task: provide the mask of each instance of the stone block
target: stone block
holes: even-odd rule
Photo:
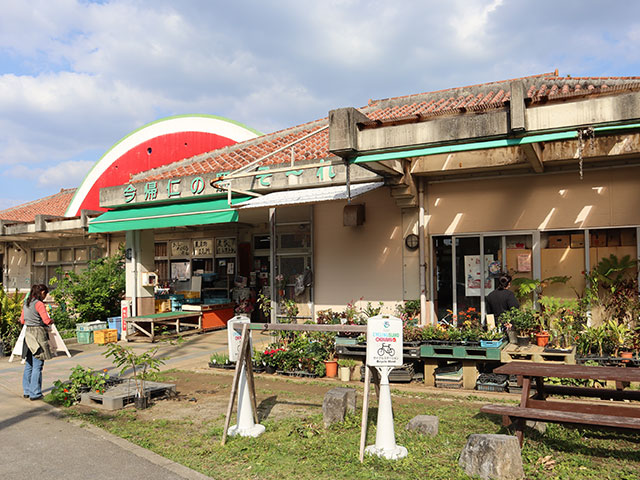
[[[524,478],[524,474],[520,449],[518,439],[514,436],[495,434],[471,434],[468,439],[467,443],[463,449],[460,457],[459,464],[469,476],[485,479],[504,480],[519,480]]]
[[[326,428],[334,423],[343,422],[347,413],[355,413],[356,401],[356,393],[355,389],[343,387],[338,387],[330,390],[325,394],[322,407],[324,424]]]
[[[410,431],[414,431],[421,434],[434,436],[438,434],[439,424],[439,420],[437,416],[423,415],[419,415],[412,418],[407,425],[406,429]]]

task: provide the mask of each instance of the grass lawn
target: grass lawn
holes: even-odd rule
[[[80,407],[65,409],[68,415],[89,422],[161,455],[217,479],[311,480],[322,479],[468,479],[457,463],[469,433],[507,433],[500,425],[500,418],[479,413],[481,404],[497,402],[495,395],[489,399],[475,395],[457,394],[416,388],[392,390],[395,422],[396,443],[408,448],[409,456],[396,462],[366,456],[363,465],[358,462],[362,383],[351,382],[358,390],[358,411],[344,422],[327,429],[323,427],[321,406],[324,393],[339,382],[293,380],[282,377],[258,375],[256,381],[260,418],[267,431],[258,438],[229,437],[224,448],[220,443],[232,376],[218,373],[166,372],[160,380],[176,383],[179,394],[177,399],[159,401],[148,410],[138,411],[130,407],[112,414]],[[526,433],[522,456],[527,479],[596,479],[640,480],[640,435],[570,428],[549,424],[544,435],[530,429]],[[405,431],[405,426],[415,415],[435,415],[439,417],[440,431],[436,437],[427,437]],[[372,394],[367,445],[375,443],[376,399]]]

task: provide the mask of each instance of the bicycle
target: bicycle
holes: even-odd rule
[[[392,348],[390,344],[388,344],[382,343],[381,347],[378,350],[378,355],[381,356],[385,355],[385,353],[389,355],[390,356],[394,356],[395,354],[395,349]]]

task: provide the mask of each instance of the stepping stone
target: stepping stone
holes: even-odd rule
[[[323,409],[323,418],[325,427],[328,427],[333,424],[344,421],[344,419],[347,413],[355,413],[356,399],[356,390],[351,388],[343,387],[338,387],[330,390],[326,393],[323,402],[322,411]]]
[[[438,434],[439,424],[439,419],[437,416],[423,415],[419,415],[412,418],[408,424],[407,423],[406,429],[410,431],[414,431],[421,434],[434,436]]]
[[[459,464],[469,476],[485,479],[504,480],[520,480],[524,478],[524,474],[519,443],[515,436],[495,434],[473,434],[469,436],[468,441],[461,454]]]

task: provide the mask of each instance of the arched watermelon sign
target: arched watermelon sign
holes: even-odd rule
[[[77,190],[64,216],[70,217],[79,216],[81,210],[105,211],[99,205],[99,189],[125,184],[132,175],[217,149],[255,138],[261,134],[255,130],[233,121],[221,117],[205,115],[187,115],[166,118],[146,125],[121,139],[96,162]]]

